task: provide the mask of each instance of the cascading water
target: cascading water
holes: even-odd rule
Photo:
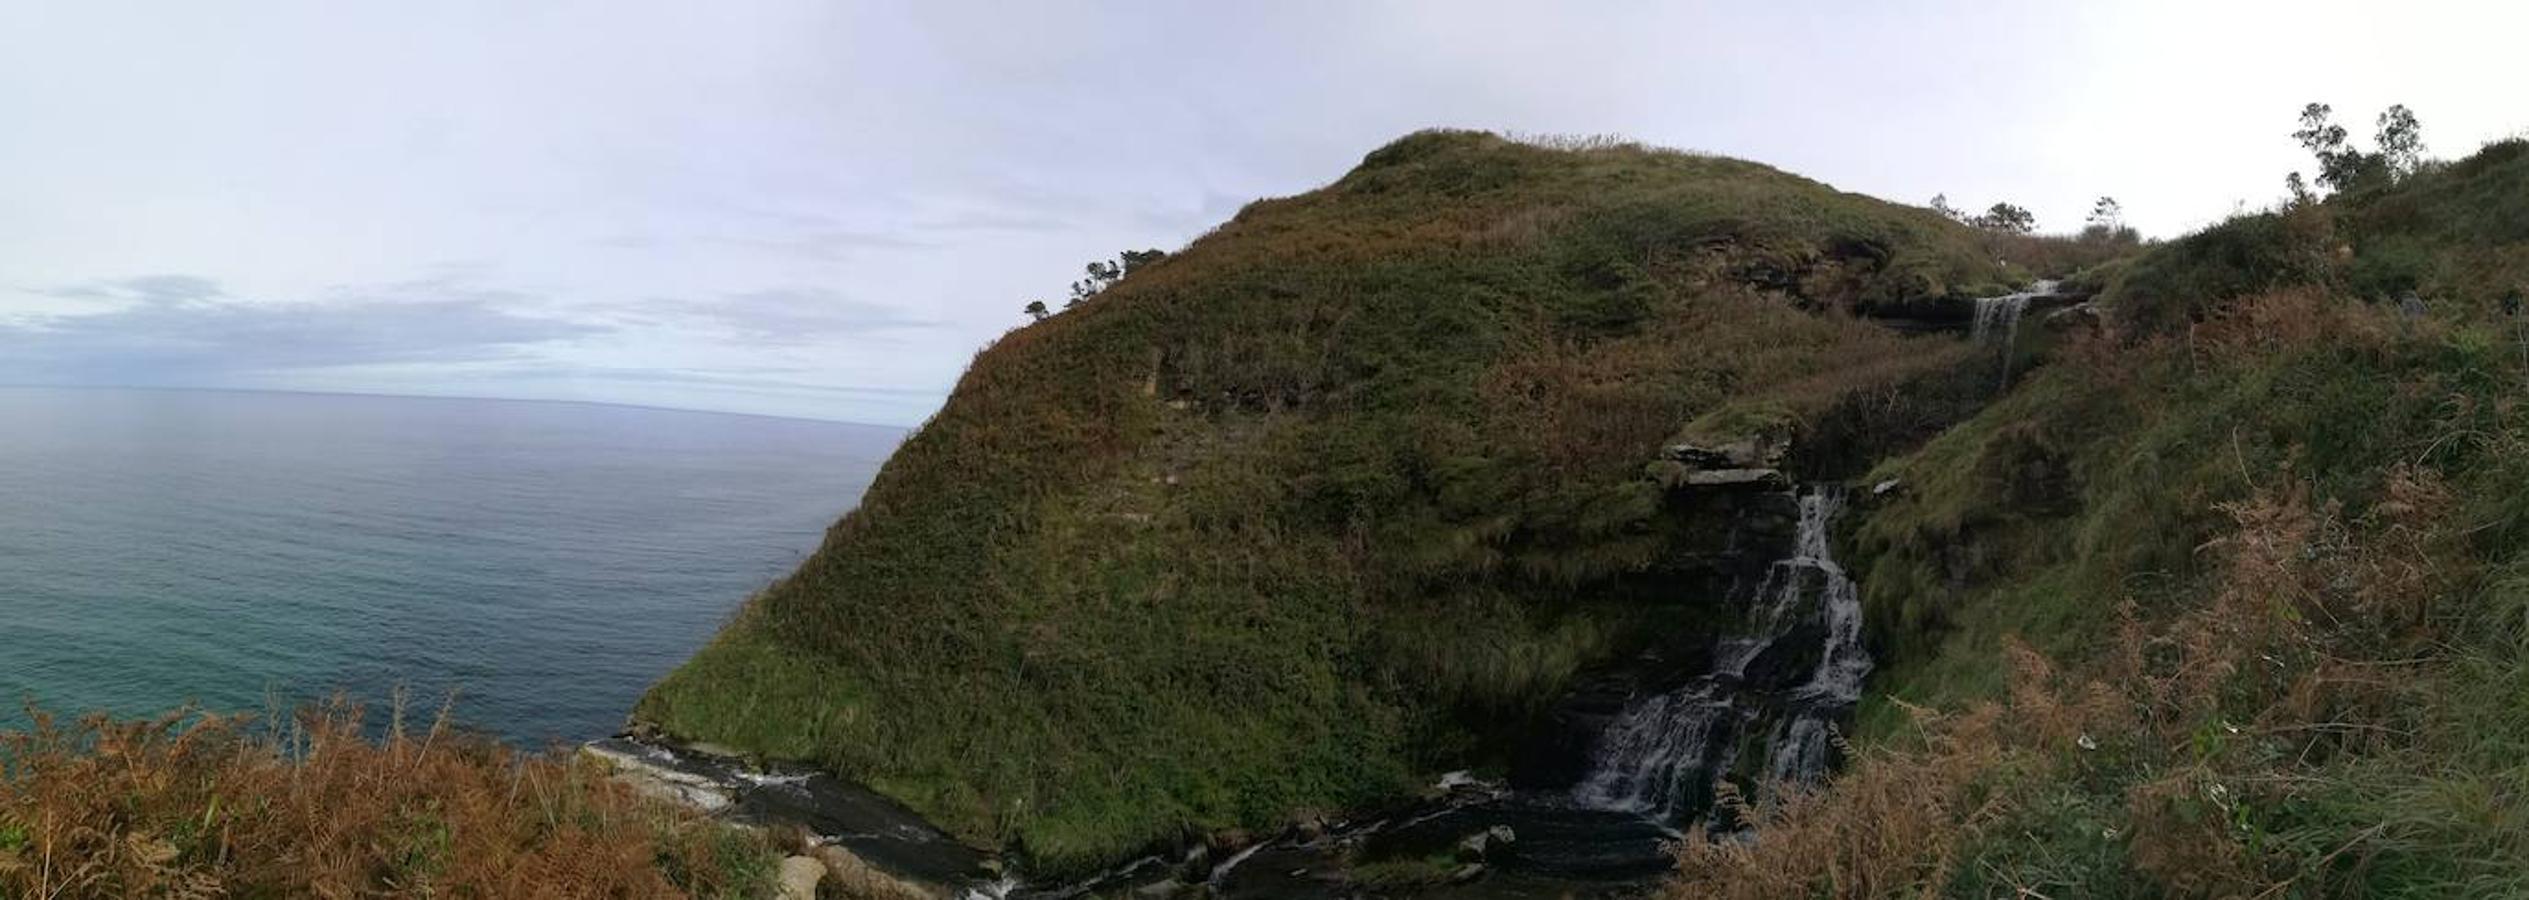
[[[2010,357],[2017,340],[2016,335],[2020,320],[2032,300],[2053,296],[2058,282],[2041,279],[2027,290],[1999,296],[1979,298],[1975,301],[1971,338],[1975,344],[1983,345],[1993,341],[1997,331],[2003,368],[2002,379],[2007,387]]]
[[[1772,563],[1752,597],[1748,633],[1721,642],[1710,671],[1677,689],[1632,703],[1601,737],[1589,773],[1573,791],[1573,800],[1585,807],[1633,812],[1667,821],[1694,811],[1735,766],[1741,736],[1771,723],[1760,767],[1772,784],[1814,785],[1828,770],[1835,721],[1849,714],[1872,663],[1860,642],[1861,622],[1857,587],[1831,556],[1830,527],[1842,504],[1837,489],[1821,487],[1798,493],[1798,525],[1791,555]],[[1797,683],[1752,684],[1747,676],[1750,664],[1795,636],[1817,635],[1820,644],[1811,667]]]

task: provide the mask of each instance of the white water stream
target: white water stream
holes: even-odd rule
[[[1812,488],[1798,495],[1799,520],[1791,556],[1773,562],[1753,598],[1748,634],[1722,641],[1710,671],[1674,691],[1635,701],[1602,736],[1589,773],[1573,791],[1573,799],[1582,806],[1639,813],[1664,820],[1676,817],[1734,768],[1742,734],[1771,722],[1761,768],[1775,784],[1809,785],[1826,775],[1835,721],[1849,712],[1872,665],[1862,645],[1858,588],[1831,556],[1830,527],[1842,504],[1834,488]],[[1800,684],[1767,697],[1743,682],[1748,665],[1776,643],[1803,631],[1808,625],[1823,636],[1814,666]]]

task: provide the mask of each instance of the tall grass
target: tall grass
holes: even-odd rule
[[[383,730],[367,724],[359,708],[338,702],[273,722],[181,712],[142,722],[92,716],[66,723],[38,710],[28,731],[0,733],[0,895],[30,898],[461,896],[485,897],[750,898],[768,895],[775,854],[766,840],[645,799],[567,756],[526,755],[451,729],[443,719],[422,730],[406,731],[399,712]]]
[[[1675,896],[2529,897],[2529,608],[2520,574],[2529,563],[2529,409],[2516,400],[2529,375],[2516,324],[2496,302],[2529,257],[2529,215],[2529,154],[2503,144],[2386,192],[2240,220],[2161,247],[2109,277],[2110,331],[2072,344],[2000,403],[1873,474],[1907,486],[1863,523],[1852,550],[1884,668],[1856,735],[1858,762],[1829,790],[1756,811],[1757,841],[1685,846]],[[2426,314],[2413,317],[2376,290],[2387,271],[2414,273]]]

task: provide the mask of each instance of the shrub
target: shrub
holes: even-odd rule
[[[525,755],[450,728],[443,719],[421,733],[407,733],[398,720],[373,740],[358,708],[337,702],[276,722],[181,713],[133,723],[93,715],[66,725],[36,710],[31,731],[0,734],[0,894],[29,897],[287,896],[682,897],[749,898],[765,895],[775,857],[766,840],[642,798],[571,757]]]

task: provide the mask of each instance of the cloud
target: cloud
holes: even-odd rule
[[[0,379],[45,382],[94,380],[109,383],[154,383],[283,370],[390,363],[479,361],[515,357],[530,345],[589,336],[610,330],[603,326],[520,313],[534,298],[519,293],[464,286],[447,277],[364,287],[343,286],[314,301],[255,301],[232,297],[214,280],[186,275],[157,275],[84,284],[46,293],[121,302],[110,310],[42,316],[0,326]]]
[[[745,342],[760,344],[799,345],[848,336],[865,336],[878,332],[935,327],[938,323],[890,306],[852,299],[834,290],[816,287],[786,287],[735,293],[704,301],[665,299],[648,301],[625,307],[635,318],[658,324],[699,325],[714,328]]]
[[[176,304],[215,299],[223,295],[217,282],[199,276],[175,274],[160,274],[113,280],[88,282],[40,290],[35,293],[58,298],[88,300],[110,300],[150,304]]]
[[[1060,232],[1081,227],[1079,219],[1052,214],[1048,211],[970,209],[918,221],[913,226],[916,230],[951,233],[989,231],[1035,232]]]

